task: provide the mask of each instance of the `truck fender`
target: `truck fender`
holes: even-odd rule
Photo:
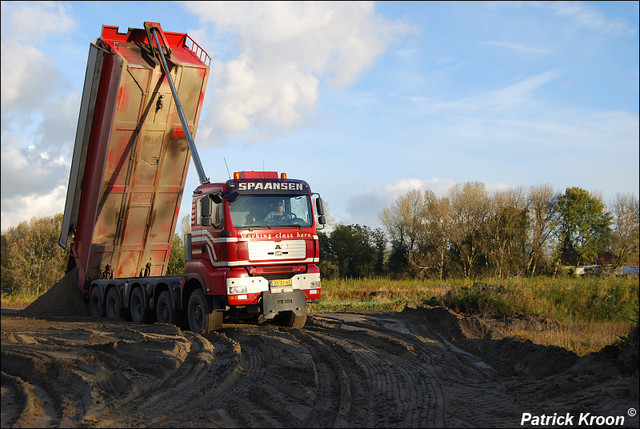
[[[100,282],[95,282],[95,281],[91,283],[89,290],[89,295],[94,288],[98,288],[98,289],[100,293],[101,300],[104,304],[105,297],[106,299],[106,286],[104,283]]]
[[[181,292],[180,283],[172,282],[169,278],[166,282],[162,281],[157,283],[150,283],[143,289],[148,289],[148,299],[150,309],[154,311],[156,306],[155,304],[162,290],[168,290],[171,297],[173,309],[175,311],[181,311],[183,307],[181,300]],[[145,299],[147,299],[147,290],[145,290]]]
[[[150,303],[150,298],[147,292],[147,285],[140,283],[128,283],[128,287],[125,288],[126,294],[126,306],[129,307],[130,303],[131,295],[135,288],[139,288],[142,294],[142,298],[145,310],[147,310],[151,308],[152,303]]]
[[[194,289],[198,288],[202,289],[206,297],[205,284],[204,280],[201,274],[196,272],[197,273],[190,273],[186,274],[181,282],[180,287],[180,298],[181,302],[189,301],[188,300],[191,294]]]
[[[213,295],[208,294],[205,288],[206,284],[201,274],[199,273],[190,273],[186,275],[180,288],[181,294],[181,299],[180,303],[182,304],[184,300],[188,300],[193,290],[200,288],[202,290],[207,300],[210,307],[213,311],[224,311],[226,307],[226,302],[223,296]],[[185,304],[184,308],[186,308]]]

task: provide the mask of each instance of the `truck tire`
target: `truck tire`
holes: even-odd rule
[[[194,332],[199,333],[204,333],[222,329],[223,316],[222,312],[215,311],[211,312],[206,299],[202,290],[197,289],[190,296],[188,305],[187,314],[190,329]]]
[[[156,308],[156,319],[158,323],[176,324],[175,323],[176,316],[172,306],[171,297],[169,291],[165,290],[160,293],[157,303]]]
[[[121,308],[122,308],[120,296],[117,289],[113,287],[108,290],[105,302],[105,313],[108,318],[121,318]]]
[[[102,305],[102,298],[98,287],[93,287],[90,292],[89,305],[90,315],[93,317],[104,317],[104,309]]]
[[[288,311],[284,316],[282,320],[285,327],[289,327],[295,329],[302,329],[306,323],[307,318],[307,314],[300,315],[296,315],[293,311]]]
[[[151,314],[145,304],[144,299],[144,295],[140,287],[137,287],[132,291],[129,305],[132,321],[138,323],[148,323],[151,318]]]

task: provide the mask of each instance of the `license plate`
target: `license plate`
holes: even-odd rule
[[[292,280],[290,279],[284,279],[280,280],[272,280],[271,282],[271,286],[291,286],[292,284]]]

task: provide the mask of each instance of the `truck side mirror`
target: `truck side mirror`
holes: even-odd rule
[[[324,216],[324,207],[322,199],[319,196],[316,200],[316,204],[317,214],[320,216]]]
[[[211,226],[211,215],[212,207],[211,200],[208,196],[200,199],[200,210],[201,222],[200,222],[202,226]]]
[[[318,223],[322,225],[326,225],[326,219],[324,211],[324,206],[323,201],[319,196],[316,200],[316,211],[318,215]]]

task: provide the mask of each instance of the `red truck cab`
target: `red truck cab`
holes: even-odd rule
[[[325,224],[322,201],[317,194],[312,193],[310,187],[305,181],[287,178],[286,174],[279,175],[275,172],[236,172],[233,179],[223,183],[202,184],[194,191],[192,205],[191,232],[186,241],[186,272],[183,293],[190,294],[193,288],[202,286],[212,308],[268,320],[285,313],[290,325],[304,324],[306,304],[320,299],[319,244],[316,230],[317,224]]]

